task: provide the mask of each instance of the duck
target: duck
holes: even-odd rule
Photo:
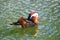
[[[18,22],[14,22],[10,24],[12,25],[21,25],[23,29],[24,28],[27,26],[38,25],[38,13],[34,12],[31,12],[28,17],[27,19],[22,16],[23,17],[18,17],[20,18],[16,21]]]

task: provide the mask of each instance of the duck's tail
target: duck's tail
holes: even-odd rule
[[[14,22],[9,25],[20,25],[20,23],[18,22]]]

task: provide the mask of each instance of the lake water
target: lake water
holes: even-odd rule
[[[60,0],[0,0],[0,40],[60,40]],[[32,27],[26,28],[24,29],[20,27],[22,26],[13,26],[9,24],[16,21],[17,21],[20,16],[25,16],[23,17],[27,18],[29,13],[31,10],[36,11],[39,15],[40,16],[42,17],[38,19],[39,22],[38,27]]]

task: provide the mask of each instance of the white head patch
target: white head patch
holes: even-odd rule
[[[38,17],[38,13],[36,13],[32,15],[31,15],[30,19],[31,18],[34,16]]]

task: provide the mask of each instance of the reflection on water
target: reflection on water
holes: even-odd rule
[[[10,31],[9,33],[13,33],[11,34],[9,35],[16,34],[17,34],[21,36],[21,37],[24,36],[37,36],[39,30],[38,27],[34,26],[36,27],[32,27],[22,28],[17,27]]]
[[[37,36],[39,31],[38,27],[34,26],[36,27],[30,27],[24,28],[14,27],[14,28],[10,30],[11,29],[6,29],[5,32],[2,32],[1,36],[0,36],[2,40],[6,40],[11,39],[12,40],[21,39],[19,40],[24,39],[30,37],[32,37]]]

